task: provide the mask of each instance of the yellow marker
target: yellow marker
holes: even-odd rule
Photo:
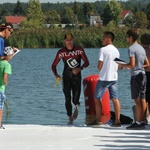
[[[55,86],[56,87],[58,87],[59,83],[60,83],[61,79],[59,76],[57,79],[56,77]]]

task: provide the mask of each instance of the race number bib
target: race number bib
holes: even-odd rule
[[[70,68],[74,68],[78,66],[80,64],[76,61],[77,60],[73,58],[69,58],[67,61],[67,63]]]

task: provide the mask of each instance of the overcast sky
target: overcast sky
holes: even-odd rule
[[[75,0],[40,0],[40,3],[47,3],[47,2],[51,3],[55,3],[59,2],[60,3],[65,2],[69,3],[70,2],[74,2]],[[13,3],[17,3],[18,0],[4,0],[0,0],[0,3],[7,3],[8,2]],[[94,2],[99,0],[76,0],[77,3],[78,2]],[[27,0],[19,0],[21,2],[25,2],[25,3],[29,1]],[[123,0],[121,1],[125,1],[127,0]]]

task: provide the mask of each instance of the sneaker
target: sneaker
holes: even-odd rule
[[[86,125],[90,125],[88,126],[93,125],[102,125],[102,122],[97,122],[95,119],[94,121]]]
[[[142,122],[142,124],[137,124],[136,122],[131,125],[127,127],[126,128],[126,129],[131,130],[141,130],[145,128],[145,126]]]
[[[74,121],[78,116],[79,105],[75,105],[73,116]]]
[[[0,128],[1,129],[5,129],[2,125]]]
[[[119,122],[115,123],[117,122],[114,122],[109,126],[114,127],[121,127],[121,123]]]
[[[145,126],[146,124],[144,122],[139,125],[146,127]]]

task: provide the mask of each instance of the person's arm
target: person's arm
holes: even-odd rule
[[[86,54],[84,50],[83,49],[84,52],[81,56],[84,63],[83,64],[81,67],[81,70],[83,70],[83,69],[88,67],[89,65],[89,61]]]
[[[150,67],[149,61],[147,57],[146,57],[144,61],[144,68],[146,68]]]
[[[100,61],[99,59],[97,67],[99,71],[100,71],[103,65],[103,61]]]
[[[56,67],[60,60],[59,55],[59,53],[57,53],[55,58],[52,64],[51,68],[56,78],[61,77],[57,74],[57,70]]]
[[[118,70],[122,70],[123,68],[119,63],[118,66]]]
[[[73,74],[76,75],[77,74],[82,70],[88,67],[89,66],[89,62],[84,50],[83,51],[83,55],[82,53],[81,57],[83,61],[84,62],[82,66],[77,68],[72,69]]]
[[[127,69],[134,68],[135,66],[135,57],[130,57],[129,61],[130,59],[129,63],[125,64],[121,64],[121,67],[123,67]]]
[[[4,85],[7,86],[8,84],[8,74],[6,73],[4,73],[3,77]]]

